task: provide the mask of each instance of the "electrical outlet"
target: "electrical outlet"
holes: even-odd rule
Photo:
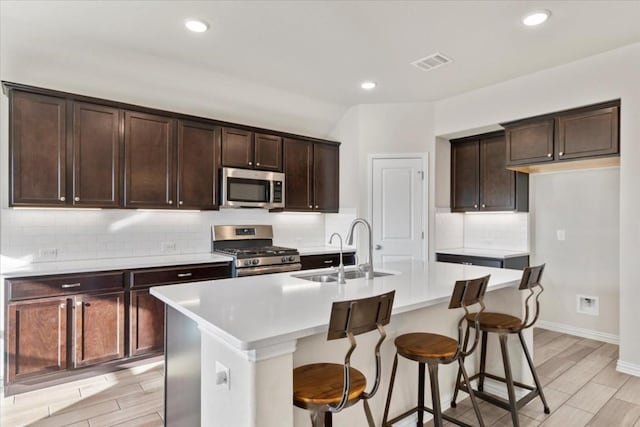
[[[590,315],[595,316],[599,316],[599,297],[594,296],[577,295],[577,313]]]
[[[43,261],[54,260],[57,258],[57,248],[40,248],[39,250],[38,248],[37,258],[39,261]]]
[[[216,369],[215,384],[221,386],[225,386],[229,391],[230,387],[230,372],[229,368],[220,363],[221,362],[216,361],[215,366]]]
[[[174,242],[162,242],[161,245],[161,251],[164,252],[176,252],[177,250],[177,244]]]
[[[566,234],[564,229],[561,229],[556,231],[557,236],[557,240],[560,241],[564,241],[566,238]]]

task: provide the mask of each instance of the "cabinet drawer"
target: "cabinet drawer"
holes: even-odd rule
[[[339,254],[324,254],[322,255],[315,255],[301,256],[302,271],[303,270],[322,268],[338,266],[339,264],[340,258]],[[349,253],[347,254],[343,254],[343,265],[355,265],[355,253]]]
[[[440,262],[445,262],[461,264],[470,265],[483,266],[488,267],[503,268],[503,260],[499,259],[479,257],[469,256],[456,255],[444,254],[436,254],[436,260]]]
[[[20,278],[7,280],[8,300],[19,300],[91,292],[95,291],[114,290],[123,289],[124,285],[123,276],[123,272],[106,272],[108,273],[75,274],[55,276]]]
[[[146,287],[159,285],[189,282],[203,280],[207,280],[227,278],[231,277],[231,271],[228,263],[220,263],[218,264],[194,265],[177,267],[145,269],[132,271],[130,273],[130,286],[133,288]]]

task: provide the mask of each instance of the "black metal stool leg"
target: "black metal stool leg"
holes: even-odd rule
[[[459,359],[459,369],[463,376],[465,382],[469,391],[469,395],[472,403],[473,408],[479,423],[479,427],[484,427],[484,424],[475,395],[470,383],[468,375],[464,366],[464,361],[461,359]]]
[[[369,427],[375,427],[375,422],[372,415],[369,404],[367,399],[363,399],[363,405],[367,421]]]
[[[417,426],[422,427],[424,423],[424,412],[423,408],[425,407],[424,403],[425,391],[425,363],[421,362],[419,364],[419,373],[418,396],[418,421]],[[431,373],[431,366],[429,366],[430,375]]]
[[[386,427],[387,423],[390,405],[397,368],[398,362],[398,355],[396,352],[394,359],[390,381],[384,412],[382,424],[382,427]]]
[[[434,424],[435,427],[442,427],[443,420],[442,415],[441,404],[439,392],[438,373],[438,363],[429,364],[429,371],[431,388],[432,404]],[[418,425],[421,427],[424,425],[422,423]]]
[[[457,397],[459,390],[459,386],[462,376],[462,372],[459,367],[456,378],[454,392],[451,402],[451,407],[455,409],[457,405],[456,403]],[[466,352],[468,345],[470,328],[468,323],[465,334],[464,343],[462,349],[465,353]],[[471,389],[470,385],[467,381],[467,385],[469,388],[470,391]],[[464,362],[464,358],[462,355],[461,358],[462,362]]]
[[[505,377],[509,400],[509,404],[514,427],[519,427],[519,420],[517,408],[517,404],[510,362],[507,345],[507,334],[500,334],[499,338],[502,356],[505,374]]]
[[[534,364],[527,347],[522,332],[519,332],[518,335],[531,372],[538,392],[544,407],[544,413],[550,414],[550,409],[548,405],[541,386]]]
[[[486,358],[487,344],[488,334],[485,330],[482,333],[481,349],[480,366],[479,370],[478,389],[480,392],[484,391],[484,382],[486,370]]]
[[[325,412],[324,417],[324,427],[332,427],[332,413],[330,412]]]

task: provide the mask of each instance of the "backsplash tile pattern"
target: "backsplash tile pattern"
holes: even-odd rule
[[[60,261],[123,257],[207,253],[211,251],[210,226],[217,224],[270,224],[274,226],[275,244],[298,247],[320,246],[325,244],[325,215],[314,214],[308,215],[284,213],[272,213],[258,209],[239,209],[204,212],[106,210],[2,209],[1,252],[3,263],[18,259],[22,263],[46,261]],[[46,255],[53,250],[57,251],[57,256]],[[169,249],[163,250],[163,244],[169,244]]]
[[[479,214],[464,214],[464,247],[473,248],[500,249],[522,251],[529,251],[528,233],[529,223],[529,215],[526,213],[481,213]]]

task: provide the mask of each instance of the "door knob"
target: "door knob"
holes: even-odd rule
[[[382,246],[380,244],[376,244],[375,247],[376,250],[378,250],[382,249]]]

